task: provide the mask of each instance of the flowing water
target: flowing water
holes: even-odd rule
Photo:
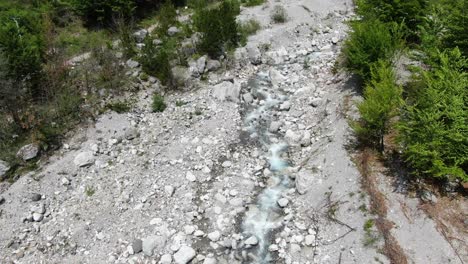
[[[277,204],[278,199],[280,199],[282,194],[290,186],[289,177],[285,173],[289,165],[288,159],[284,157],[287,151],[288,145],[280,138],[276,135],[269,132],[268,127],[272,120],[275,108],[287,99],[286,95],[278,89],[275,89],[271,83],[268,72],[259,72],[249,81],[249,85],[253,94],[258,98],[263,98],[263,103],[249,111],[244,121],[246,127],[252,138],[254,138],[260,143],[263,150],[268,153],[269,170],[271,171],[267,185],[263,191],[258,195],[256,205],[251,207],[246,214],[242,227],[245,234],[255,236],[258,240],[258,244],[253,250],[253,258],[252,263],[270,263],[272,259],[268,249],[270,243],[272,231],[281,226],[281,217],[282,211]]]

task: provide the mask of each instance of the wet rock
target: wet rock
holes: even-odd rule
[[[209,72],[218,70],[221,66],[221,63],[217,60],[208,60],[207,64],[206,65],[206,71],[208,71]]]
[[[95,158],[92,151],[84,151],[86,152],[82,152],[77,155],[74,160],[74,164],[79,167],[85,167],[91,165],[95,162]]]
[[[190,262],[196,255],[196,251],[192,248],[188,246],[184,245],[182,246],[181,246],[179,250],[173,255],[175,263],[180,264],[186,264]]]
[[[234,83],[236,84],[226,81],[214,86],[213,89],[213,96],[218,99],[222,101],[225,101],[238,102],[241,88],[240,84]]]
[[[134,253],[135,254],[136,254],[142,251],[143,247],[143,243],[141,239],[135,239],[132,244],[131,246]]]
[[[2,179],[5,174],[10,170],[10,167],[8,163],[2,160],[0,160],[0,179]]]
[[[281,208],[287,207],[286,206],[289,204],[289,200],[285,198],[282,198],[278,200],[277,203]]]
[[[135,61],[131,59],[130,59],[126,61],[126,65],[130,68],[132,69],[136,68],[140,65],[139,62]]]
[[[40,149],[38,144],[34,143],[31,143],[20,148],[16,155],[16,156],[24,161],[27,161],[33,159],[37,157]]]
[[[252,95],[253,94],[247,93],[242,96],[245,103],[249,104],[253,102],[254,99]]]

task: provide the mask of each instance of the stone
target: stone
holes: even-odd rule
[[[64,177],[61,179],[61,181],[62,185],[67,186],[71,184],[71,182],[68,178]]]
[[[337,37],[332,37],[331,42],[336,45],[339,41],[339,38]]]
[[[221,235],[219,231],[215,231],[213,232],[212,232],[208,234],[208,238],[213,242],[217,242],[220,239]]]
[[[137,129],[135,128],[130,128],[126,130],[124,135],[125,139],[130,140],[132,140],[138,137],[139,135],[139,133]]]
[[[175,263],[178,264],[186,264],[190,262],[196,255],[196,251],[192,248],[186,245],[182,245],[179,250],[173,255]]]
[[[30,197],[31,197],[31,200],[35,202],[35,201],[39,201],[43,198],[42,197],[40,194],[36,193],[32,193]]]
[[[147,35],[148,35],[148,31],[146,29],[143,29],[136,31],[133,35],[136,41],[139,43],[143,42]]]
[[[273,68],[269,70],[269,75],[272,85],[275,87],[277,87],[286,80],[286,77],[285,77],[277,70]]]
[[[169,186],[165,186],[164,189],[165,192],[168,197],[171,197],[174,193],[175,190],[173,186],[167,185]]]
[[[315,239],[315,236],[313,235],[307,235],[305,236],[305,240],[304,242],[306,246],[310,246],[314,243]]]
[[[254,99],[251,93],[247,93],[242,96],[242,97],[245,103],[249,104],[253,102]]]
[[[161,236],[153,236],[155,235],[144,238],[142,241],[142,249],[143,253],[147,256],[152,256],[155,248],[161,249],[164,248],[165,244],[165,241],[163,237]]]
[[[248,58],[252,65],[258,65],[262,63],[262,56],[260,51],[258,47],[254,45],[247,45],[246,49]]]
[[[186,175],[186,179],[191,182],[195,182],[196,181],[196,177],[192,172],[188,171],[187,171]]]
[[[171,69],[174,85],[177,87],[183,87],[188,86],[188,83],[190,79],[191,74],[188,68],[186,67],[180,66],[176,66]]]
[[[437,203],[438,199],[435,194],[428,190],[422,190],[421,193],[420,198],[421,196],[421,200],[425,201],[423,202]]]
[[[126,61],[126,65],[130,68],[132,69],[136,68],[140,65],[139,62],[135,61],[131,59],[130,59]]]
[[[206,65],[206,71],[208,71],[209,72],[218,70],[221,66],[221,63],[217,60],[208,60],[207,64]]]
[[[34,212],[32,215],[33,219],[35,222],[39,222],[43,220],[44,216],[44,215],[40,213]]]
[[[225,81],[221,83],[216,85],[212,88],[213,90],[213,96],[218,99],[222,101],[238,102],[240,94],[241,87],[240,84],[227,81]]]
[[[315,98],[311,100],[309,104],[313,107],[315,108],[319,106],[320,106],[320,105],[322,101],[323,100],[319,98]]]
[[[278,200],[277,203],[280,207],[284,208],[285,207],[289,204],[289,200],[285,198],[282,198]]]
[[[168,264],[172,263],[172,256],[169,254],[165,254],[161,256],[160,261],[159,263],[162,264]]]
[[[307,170],[299,170],[301,171],[297,172],[295,180],[295,187],[298,193],[302,195],[303,194],[304,194],[312,187],[313,183],[313,176],[311,172]]]
[[[33,159],[37,157],[40,149],[39,145],[35,143],[31,143],[20,148],[16,155],[16,156],[24,161],[27,161]]]
[[[291,106],[290,102],[288,101],[286,101],[282,103],[279,108],[282,111],[289,111],[289,110]]]
[[[207,57],[206,55],[201,57],[196,61],[196,63],[197,69],[200,74],[204,73],[206,64]]]
[[[311,143],[311,133],[307,130],[306,130],[302,133],[301,146],[306,147],[310,145]]]
[[[84,167],[92,165],[95,161],[95,158],[92,151],[85,151],[80,153],[75,157],[74,161],[73,161],[76,166],[80,167]]]
[[[142,251],[143,247],[143,241],[140,239],[135,239],[132,243],[132,245],[131,246],[134,253],[135,254],[140,253]]]
[[[269,246],[268,249],[270,252],[275,252],[279,250],[279,249],[278,245],[274,244],[273,244]]]
[[[3,177],[10,169],[11,168],[8,163],[2,160],[0,160],[0,179],[4,178]]]
[[[167,30],[167,34],[170,36],[173,36],[179,33],[180,31],[177,27],[173,26],[171,27]]]
[[[5,204],[5,198],[1,196],[0,197],[0,204],[1,206],[4,202]]]
[[[280,121],[273,121],[272,123],[271,121],[269,128],[269,132],[273,133],[278,132],[282,124]]]
[[[285,135],[285,139],[288,144],[292,146],[298,146],[302,138],[302,135],[299,133],[293,131],[289,129],[289,130],[286,131]]]
[[[247,245],[254,246],[258,244],[258,240],[256,236],[253,236],[249,237],[246,241],[245,239],[245,244]]]
[[[217,260],[213,257],[207,257],[203,262],[203,264],[217,264]]]

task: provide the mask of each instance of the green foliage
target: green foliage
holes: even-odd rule
[[[116,16],[121,16],[127,18],[131,17],[134,13],[136,6],[135,1],[125,0],[98,0],[100,1],[92,0],[71,0],[72,5],[76,12],[84,18],[88,24],[110,25]]]
[[[135,56],[137,52],[135,46],[135,41],[134,37],[132,33],[133,30],[132,23],[129,22],[129,20],[122,17],[120,17],[120,18],[116,20],[116,26],[118,35],[123,52],[124,57],[128,59],[133,57]]]
[[[278,5],[274,7],[272,12],[271,14],[271,18],[274,23],[282,23],[286,22],[288,18],[286,10],[285,11],[284,7]]]
[[[171,83],[172,77],[170,62],[170,60],[174,55],[175,49],[175,45],[173,41],[169,39],[165,38],[160,48],[153,43],[153,39],[148,36],[145,40],[145,45],[142,50],[139,60],[142,66],[142,70],[149,75],[155,76],[163,83],[167,85]]]
[[[13,9],[0,14],[0,46],[3,51],[6,58],[8,71],[7,76],[17,82],[21,82],[25,81],[32,86],[37,86],[41,71],[41,66],[44,61],[45,53],[45,48],[44,31],[41,17],[38,13]],[[36,89],[30,92],[35,96],[40,95]]]
[[[241,0],[241,3],[246,6],[249,7],[260,5],[261,5],[266,1],[264,0]]]
[[[427,5],[427,0],[389,0],[385,1],[379,0],[357,0],[357,13],[367,20],[375,21],[376,19],[387,23],[391,22],[395,22],[398,24],[404,24],[406,29],[411,33],[414,34],[418,26],[422,22],[422,18],[425,14],[425,9]]]
[[[167,106],[165,102],[164,101],[164,97],[158,94],[154,94],[153,96],[152,109],[153,112],[163,112],[166,108]]]
[[[379,60],[390,60],[393,56],[395,51],[402,46],[402,36],[401,25],[393,23],[388,24],[381,22],[378,19],[373,21],[356,21],[351,24],[353,30],[344,45],[343,52],[346,58],[346,67],[350,70],[357,74],[364,80],[368,80],[370,77],[371,65]]]
[[[106,104],[106,108],[111,110],[117,113],[124,113],[129,112],[131,108],[128,102],[124,101],[113,101],[115,102],[110,102]]]
[[[247,43],[248,36],[255,34],[261,27],[260,23],[256,20],[255,19],[252,19],[248,20],[239,24],[238,26],[238,30],[240,35],[240,42],[243,46],[244,45]]]
[[[119,59],[117,58],[115,50],[112,49],[110,43],[108,43],[107,47],[98,47],[93,50],[92,55],[98,65],[94,65],[98,68],[97,75],[97,82],[96,84],[100,87],[108,89],[114,89],[121,88],[125,84],[126,80],[125,76],[124,67],[120,63]]]
[[[468,66],[467,59],[462,57],[458,48],[450,51],[439,53],[439,64],[430,71],[422,72],[422,81],[424,86],[406,106],[399,129],[401,134],[400,139],[404,147],[404,156],[415,171],[415,175],[427,175],[440,178],[457,178],[468,182],[468,104],[468,75],[465,70]]]
[[[217,57],[223,53],[226,47],[236,47],[239,41],[238,28],[236,21],[236,17],[240,11],[239,2],[232,0],[224,0],[220,5],[213,8],[200,7],[196,9],[194,16],[194,24],[196,28],[202,35],[201,41],[199,45],[200,50],[207,53],[212,57]]]
[[[171,26],[175,25],[177,21],[176,19],[177,15],[175,7],[169,0],[166,0],[158,12],[158,28],[157,30],[159,35],[162,36],[166,35],[168,30]]]
[[[371,67],[371,79],[364,89],[364,101],[358,104],[358,107],[361,119],[357,122],[351,124],[361,142],[373,146],[377,147],[380,151],[384,151],[384,135],[389,131],[391,119],[397,115],[402,101],[401,97],[402,91],[401,87],[395,85],[395,76],[390,65],[383,61],[379,61]]]

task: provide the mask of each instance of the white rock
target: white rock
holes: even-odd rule
[[[213,257],[207,257],[203,262],[203,264],[217,264],[217,260]]]
[[[302,170],[296,173],[295,184],[296,189],[299,194],[304,194],[312,187],[313,183],[313,177],[314,177],[310,171],[306,170]]]
[[[221,63],[219,61],[215,60],[208,60],[207,64],[206,65],[206,71],[214,71],[218,70],[221,66]]]
[[[253,236],[249,237],[246,241],[245,239],[245,244],[248,245],[254,246],[258,244],[258,240],[256,236]]]
[[[279,206],[283,208],[287,206],[289,204],[289,200],[285,198],[282,198],[277,201],[277,202]]]
[[[164,187],[164,190],[167,196],[170,197],[173,195],[175,190],[173,186],[168,185]]]
[[[184,245],[173,255],[175,263],[180,264],[186,264],[190,262],[196,255],[196,251],[192,248],[188,246]]]
[[[6,174],[11,167],[10,167],[8,163],[2,160],[0,160],[0,179]]]
[[[92,151],[84,151],[86,152],[82,152],[77,155],[74,160],[74,164],[79,167],[83,167],[91,165],[95,162],[95,158]]]
[[[43,220],[44,216],[43,214],[34,212],[32,216],[34,221],[37,222],[39,222]]]
[[[165,244],[165,241],[163,237],[161,236],[151,236],[144,238],[142,241],[142,247],[143,253],[147,256],[152,256],[155,248],[161,249],[164,248]]]
[[[167,32],[169,36],[173,36],[181,31],[177,28],[178,27],[173,26],[169,28]]]
[[[314,243],[315,239],[315,236],[313,235],[306,235],[305,238],[305,245],[310,246]]]
[[[191,182],[195,182],[196,181],[196,177],[192,172],[188,171],[187,171],[186,175],[186,179]]]
[[[239,83],[234,83],[227,81],[225,81],[221,83],[216,85],[212,88],[213,90],[213,96],[219,100],[224,101],[238,102],[240,93],[241,87]]]
[[[132,68],[136,68],[140,65],[139,62],[135,61],[131,59],[130,59],[126,61],[126,63],[128,67],[134,69]]]
[[[16,155],[19,158],[25,161],[27,161],[37,157],[38,154],[40,149],[38,144],[34,143],[23,146],[19,149]]]
[[[220,239],[221,235],[219,231],[215,231],[210,233],[209,232],[208,237],[209,239],[214,242],[218,241]]]
[[[169,254],[166,254],[162,255],[160,260],[160,264],[168,264],[172,263],[172,256]]]
[[[206,55],[201,57],[196,61],[196,63],[198,72],[201,74],[204,73],[206,64],[207,57]]]

